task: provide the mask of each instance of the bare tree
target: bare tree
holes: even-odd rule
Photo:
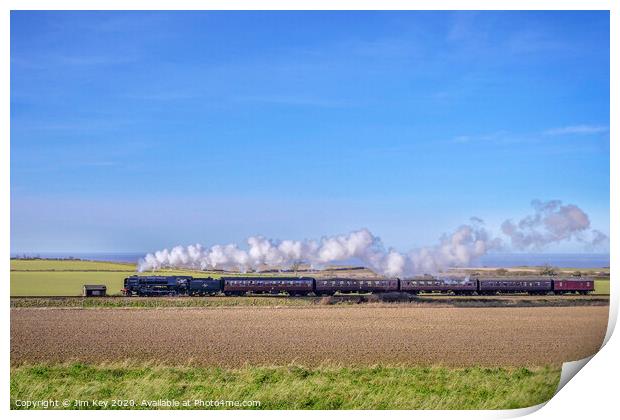
[[[291,266],[291,270],[294,271],[295,275],[296,276],[297,276],[297,272],[302,264],[303,264],[303,260],[295,260]]]
[[[547,262],[542,268],[540,272],[541,275],[556,276],[557,274],[557,269],[549,264]]]

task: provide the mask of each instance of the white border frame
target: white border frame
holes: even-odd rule
[[[10,114],[10,10],[233,10],[237,9],[264,10],[369,10],[373,9],[384,10],[610,10],[611,29],[610,128],[611,189],[610,194],[610,247],[611,271],[615,274],[618,258],[618,228],[617,217],[620,213],[617,193],[619,174],[618,147],[614,140],[616,136],[616,122],[611,116],[618,115],[618,93],[617,76],[618,72],[619,4],[611,0],[494,0],[460,0],[413,1],[393,0],[374,1],[364,0],[324,0],[287,2],[279,0],[252,1],[248,0],[217,0],[207,1],[185,0],[172,1],[158,0],[91,0],[87,1],[65,0],[52,1],[36,0],[5,0],[0,5],[0,55],[2,75],[0,84],[3,95],[0,104],[0,203],[0,252],[6,257],[0,260],[0,267],[4,281],[2,292],[6,306],[2,312],[2,343],[1,350],[3,380],[0,384],[0,409],[12,417],[29,418],[42,416],[63,419],[85,414],[81,412],[26,411],[9,411],[10,309],[8,304],[10,293],[10,245],[10,166],[9,162]],[[618,360],[614,353],[620,354],[618,339],[611,336],[617,319],[619,299],[617,287],[612,287],[608,328],[605,347],[595,355],[587,368],[571,381],[551,400],[545,405],[516,410],[478,411],[390,411],[390,417],[407,418],[502,418],[520,416],[537,411],[531,418],[581,418],[586,415],[596,418],[610,418],[617,413],[617,396],[615,392],[620,372]],[[342,418],[379,418],[386,414],[375,411],[283,411],[272,412],[256,411],[208,411],[211,418],[221,418],[233,415],[240,418],[272,417],[281,418],[292,414],[301,419],[318,418],[327,415]],[[204,411],[135,411],[130,414],[137,418],[193,417],[206,415]],[[113,414],[109,412],[88,412],[88,416],[99,418]]]

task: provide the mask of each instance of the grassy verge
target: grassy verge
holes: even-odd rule
[[[309,369],[301,366],[251,367],[236,369],[181,367],[127,363],[94,365],[75,364],[51,365],[25,365],[12,368],[10,384],[11,408],[18,409],[26,401],[59,400],[61,409],[63,400],[70,401],[68,408],[94,408],[92,401],[108,401],[108,409],[114,400],[133,400],[133,408],[151,408],[148,402],[161,400],[178,401],[182,408],[206,408],[195,405],[195,400],[260,401],[260,409],[506,409],[532,406],[548,400],[553,396],[560,377],[560,370],[556,368],[467,368],[375,366],[358,368],[327,366]],[[88,406],[76,407],[74,400],[89,401]],[[188,407],[181,406],[186,400],[191,402]]]
[[[11,298],[11,307],[18,308],[56,307],[61,308],[154,308],[177,307],[216,307],[259,306],[264,307],[287,306],[308,306],[319,303],[317,298],[275,297],[231,297],[220,296],[216,297],[172,297],[168,298],[148,297],[143,298],[137,297],[126,298],[122,297],[116,298],[91,298],[69,297],[56,298],[50,297],[26,298]]]
[[[356,306],[360,305],[389,306],[400,305],[432,307],[555,307],[580,306],[609,306],[609,298],[605,296],[552,296],[546,297],[512,296],[502,297],[486,296],[480,297],[425,295],[415,298],[410,297],[399,299],[374,295],[337,295],[333,297],[291,297],[283,296],[254,296],[232,297],[221,296],[211,297],[125,297],[103,298],[63,297],[13,297],[10,301],[10,308],[174,308],[245,307],[303,307],[332,305],[337,306]]]

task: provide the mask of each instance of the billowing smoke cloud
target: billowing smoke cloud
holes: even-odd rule
[[[473,261],[490,251],[502,249],[501,240],[490,235],[484,227],[481,219],[474,217],[469,224],[462,225],[452,233],[442,236],[437,245],[414,250],[408,253],[402,253],[390,248],[386,248],[379,238],[366,229],[357,230],[345,235],[330,236],[315,240],[281,240],[269,239],[262,236],[254,236],[247,239],[247,248],[242,248],[235,244],[213,246],[206,248],[201,245],[179,246],[147,254],[138,264],[139,271],[155,270],[162,268],[179,267],[205,270],[212,269],[235,270],[245,272],[265,266],[286,268],[303,261],[317,268],[327,264],[354,259],[359,260],[374,271],[385,276],[400,277],[428,273],[436,273],[448,267],[466,267]],[[558,200],[543,202],[536,200],[532,202],[535,212],[515,223],[507,219],[501,226],[502,232],[508,236],[514,249],[539,249],[551,243],[574,239],[592,246],[598,246],[608,241],[608,237],[600,231],[591,229],[589,217],[578,207],[572,204],[564,205]]]
[[[204,270],[209,269],[239,270],[244,272],[264,265],[269,266],[289,267],[298,262],[302,261],[318,267],[329,263],[353,259],[358,259],[376,272],[386,276],[400,276],[435,272],[449,266],[466,266],[474,259],[484,254],[490,249],[498,246],[498,240],[489,238],[479,219],[472,219],[472,224],[460,226],[453,234],[443,236],[436,247],[418,249],[406,254],[385,247],[379,238],[365,228],[345,235],[325,237],[319,240],[306,240],[302,241],[286,240],[280,241],[257,236],[247,238],[247,249],[242,249],[235,245],[215,245],[207,249],[200,245],[178,246],[146,255],[139,263],[139,271],[152,270],[168,267],[184,267]]]
[[[605,243],[609,237],[597,230],[591,229],[589,216],[581,209],[573,204],[563,205],[561,201],[555,200],[543,202],[535,199],[532,203],[534,214],[526,216],[517,223],[507,219],[501,226],[502,232],[510,238],[513,247],[520,250],[529,249],[539,250],[550,244],[574,239],[591,247],[596,247]]]

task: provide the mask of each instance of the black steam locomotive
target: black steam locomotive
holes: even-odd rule
[[[196,278],[189,276],[134,276],[126,277],[122,291],[125,296],[203,296],[223,294],[229,296],[240,296],[248,294],[269,294],[273,295],[286,293],[291,296],[306,296],[312,294],[316,296],[323,296],[337,294],[402,292],[416,295],[422,293],[439,293],[461,295],[528,294],[564,294],[568,293],[585,294],[594,291],[594,281],[589,278],[511,277],[481,278],[467,278],[463,279],[445,278],[381,279],[377,280],[345,278],[330,278],[258,276],[243,276],[215,278]]]

